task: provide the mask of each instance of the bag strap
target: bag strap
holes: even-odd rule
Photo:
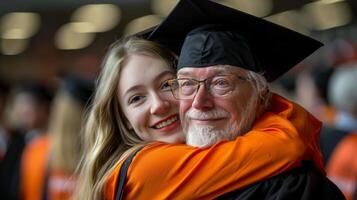
[[[51,156],[49,156],[48,163],[47,161],[46,167],[42,189],[41,200],[49,200],[49,182],[51,170]]]
[[[135,150],[127,157],[122,166],[119,173],[119,183],[116,191],[115,200],[120,200],[122,199],[123,191],[125,183],[125,181],[127,176],[127,172],[130,165],[134,156],[143,148],[143,147],[144,146],[140,147]]]

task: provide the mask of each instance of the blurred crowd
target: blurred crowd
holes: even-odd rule
[[[307,63],[303,63],[301,67],[294,71],[289,73],[279,80],[276,87],[280,90],[288,97],[299,103],[320,120],[323,124],[320,136],[320,143],[321,149],[324,159],[327,175],[344,193],[348,199],[356,198],[357,187],[356,183],[357,179],[357,158],[354,153],[357,152],[357,47],[352,42],[342,39],[336,39],[322,48],[322,52]]]
[[[4,82],[0,82],[0,198],[5,199],[44,199],[48,196],[56,197],[50,199],[68,199],[76,183],[76,167],[81,156],[81,130],[85,117],[85,112],[89,105],[94,85],[96,74],[87,75],[85,67],[80,67],[58,76],[58,84],[49,86],[40,82],[33,81],[19,84],[15,84]],[[328,177],[340,188],[349,199],[356,195],[357,167],[357,158],[354,154],[357,150],[357,47],[351,42],[341,39],[337,39],[326,45],[320,53],[311,60],[300,64],[301,65],[272,84],[272,88],[286,97],[299,103],[324,123],[320,137],[320,143]]]
[[[85,112],[90,104],[90,100],[94,87],[94,80],[97,73],[89,73],[90,69],[84,69],[88,62],[78,62],[80,60],[87,60],[85,55],[82,55],[74,68],[58,75],[54,84],[46,84],[37,80],[28,81],[11,84],[1,81],[0,86],[0,175],[0,193],[1,199],[11,200],[20,199],[68,199],[74,188],[76,180],[75,174],[76,168],[82,155],[81,129],[85,118]],[[99,66],[99,62],[95,62],[90,65],[95,64]]]

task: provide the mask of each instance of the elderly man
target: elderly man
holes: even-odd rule
[[[263,74],[260,68],[253,64],[258,63],[257,57],[249,48],[248,41],[231,27],[219,25],[205,25],[190,32],[184,41],[178,64],[177,79],[172,81],[173,95],[180,100],[180,114],[187,144],[200,147],[210,146],[224,140],[232,140],[238,136],[246,133],[251,130],[255,121],[261,117],[265,117],[271,102],[281,97],[270,92],[266,79],[270,76],[269,72]],[[224,195],[220,199],[260,199],[264,198],[281,199],[289,199],[293,197],[299,199],[317,199],[321,193],[330,195],[323,198],[342,199],[341,191],[309,162],[296,169],[282,174],[265,181],[257,183],[245,189]],[[246,58],[247,54],[250,59],[247,63],[238,58]],[[244,55],[242,55],[242,45],[244,50]]]
[[[180,106],[180,114],[187,144],[200,147],[209,146],[223,140],[231,140],[251,130],[254,121],[262,115],[267,109],[269,105],[271,95],[267,82],[263,76],[250,70],[257,62],[245,39],[235,32],[221,25],[206,25],[190,32],[187,37],[183,45],[178,64],[178,79],[175,80],[173,94],[176,98],[182,100]],[[248,64],[241,61],[248,57]]]
[[[162,43],[177,53],[182,48],[178,65],[178,78],[167,82],[172,86],[173,95],[180,100],[180,115],[187,138],[187,144],[203,148],[195,148],[183,145],[156,143],[145,146],[142,150],[119,164],[109,178],[106,190],[106,198],[111,199],[123,197],[130,199],[212,199],[217,198],[230,199],[234,198],[251,199],[275,198],[280,199],[314,199],[322,190],[321,199],[339,199],[342,193],[311,164],[289,171],[294,168],[301,166],[300,160],[314,161],[315,165],[322,170],[322,162],[317,143],[318,132],[321,124],[298,105],[270,92],[265,78],[272,81],[288,70],[319,47],[320,43],[297,33],[254,17],[206,0],[181,0],[164,22],[150,34],[149,39]],[[217,19],[216,24],[227,18],[237,18],[246,31],[252,32],[252,28],[262,28],[263,37],[257,39],[255,45],[235,30],[224,25],[209,25],[212,19]],[[266,45],[269,38],[281,42],[277,44],[283,46],[288,44],[296,46],[290,52],[280,49],[279,52],[286,63],[278,65],[277,59],[280,55],[271,56]],[[291,140],[299,140],[298,135],[302,141],[302,147]],[[250,49],[260,48],[257,55]],[[266,53],[262,60],[255,57]],[[246,19],[254,21],[244,24]],[[220,142],[223,140],[233,140],[229,142]],[[265,71],[264,76],[258,73]],[[283,147],[280,151],[273,151]]]
[[[180,106],[180,115],[182,119],[183,130],[186,135],[186,144],[199,147],[210,146],[224,140],[232,140],[241,135],[251,130],[253,123],[269,106],[271,94],[269,91],[268,85],[263,76],[236,66],[225,64],[211,65],[207,63],[207,67],[202,67],[196,68],[194,64],[190,64],[185,68],[183,62],[186,53],[192,53],[195,48],[190,48],[183,52],[183,57],[179,61],[179,70],[177,74],[178,78],[175,83],[173,93],[176,98],[182,100]],[[219,37],[224,37],[223,32],[218,32]],[[191,44],[189,40],[185,45]]]

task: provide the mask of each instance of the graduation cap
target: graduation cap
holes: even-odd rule
[[[179,55],[178,69],[185,67],[205,67],[220,64],[226,64],[240,67],[257,72],[263,73],[268,81],[273,81],[293,67],[323,45],[318,41],[304,35],[262,19],[208,0],[181,0],[162,23],[152,31],[146,32],[145,35],[147,39],[158,42],[166,46]]]

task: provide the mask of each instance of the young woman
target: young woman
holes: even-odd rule
[[[131,199],[211,199],[233,190],[239,189],[298,166],[302,159],[312,159],[321,165],[321,157],[317,154],[315,138],[319,131],[320,123],[299,106],[273,94],[271,111],[256,122],[252,130],[245,135],[229,142],[223,142],[208,148],[195,148],[180,144],[166,144],[170,143],[180,143],[184,141],[178,118],[178,103],[171,94],[167,81],[175,77],[175,72],[173,67],[176,62],[175,56],[158,44],[133,37],[124,39],[114,44],[106,56],[98,83],[93,103],[86,126],[86,135],[85,156],[80,167],[81,171],[80,183],[75,198],[80,199],[115,199],[116,188],[118,183],[118,173],[127,155],[139,146],[147,145],[135,156],[129,169],[124,191],[124,198]],[[311,124],[302,124],[300,119],[311,119]]]

